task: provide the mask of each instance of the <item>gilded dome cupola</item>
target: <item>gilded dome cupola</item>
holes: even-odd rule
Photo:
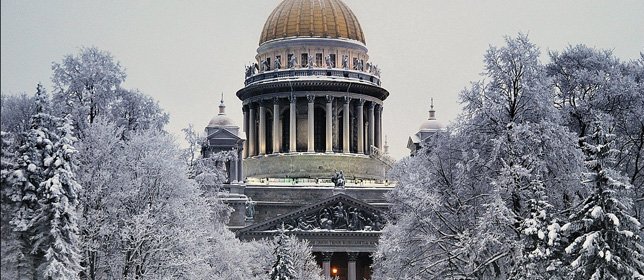
[[[344,39],[356,40],[365,44],[365,37],[357,18],[351,10],[341,0],[284,0],[275,9],[268,18],[264,26],[259,43],[260,45],[269,41],[288,38],[309,37]]]

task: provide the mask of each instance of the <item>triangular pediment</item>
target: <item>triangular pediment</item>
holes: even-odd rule
[[[207,136],[207,139],[214,139],[212,138],[221,139],[233,139],[237,140],[241,139],[239,136],[226,129],[222,128],[212,133]]]
[[[346,232],[380,232],[385,222],[382,211],[362,201],[349,196],[345,194],[337,194],[319,202],[305,206],[293,211],[265,221],[261,223],[244,228],[238,231],[239,235],[254,232],[266,232],[277,231],[284,226],[285,231],[295,232],[335,232],[339,231]]]

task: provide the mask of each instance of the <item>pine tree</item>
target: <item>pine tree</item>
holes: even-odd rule
[[[288,250],[289,246],[289,241],[283,229],[282,229],[278,238],[277,245],[275,250],[276,260],[270,272],[270,280],[289,280],[296,279],[296,273],[294,269],[293,261],[290,257]]]
[[[40,84],[36,94],[37,113],[32,117],[30,130],[25,133],[24,141],[18,151],[16,169],[12,171],[10,197],[15,210],[11,223],[18,237],[20,254],[18,258],[19,265],[18,270],[20,278],[55,279],[77,279],[80,267],[77,254],[76,199],[80,187],[75,181],[72,169],[71,158],[75,150],[72,145],[74,140],[70,118],[61,124],[61,120],[48,114],[49,106],[49,98]]]
[[[585,200],[580,211],[571,215],[570,222],[563,226],[562,230],[568,237],[565,252],[570,261],[568,277],[572,279],[644,279],[644,249],[640,237],[640,223],[628,213],[632,206],[632,201],[625,196],[625,191],[631,188],[628,180],[609,167],[615,151],[610,147],[615,136],[606,132],[602,120],[608,116],[596,116],[590,127],[590,133],[581,139],[582,147],[587,157],[586,164],[588,171],[585,175],[586,179],[585,183],[593,190],[592,194]]]

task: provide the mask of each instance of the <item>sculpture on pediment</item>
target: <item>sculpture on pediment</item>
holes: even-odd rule
[[[348,206],[338,201],[336,204],[323,208],[319,212],[297,217],[289,218],[282,223],[285,230],[292,230],[307,231],[319,229],[326,230],[370,231],[381,231],[384,226],[384,219],[378,214],[352,206]],[[276,225],[270,229],[279,229]]]

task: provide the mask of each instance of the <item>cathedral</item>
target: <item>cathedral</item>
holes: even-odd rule
[[[218,115],[211,120],[205,130],[206,135],[202,148],[202,156],[207,157],[220,151],[234,151],[234,156],[224,162],[227,172],[225,203],[234,209],[228,225],[242,241],[271,237],[282,229],[310,242],[316,259],[327,276],[350,280],[371,278],[371,258],[385,222],[383,214],[388,207],[384,195],[393,188],[385,174],[395,164],[383,144],[382,114],[389,92],[381,86],[380,69],[369,58],[365,36],[358,20],[349,7],[340,0],[284,0],[269,15],[261,32],[254,62],[246,68],[244,86],[235,95],[242,101],[243,121],[239,126],[227,116],[223,98]],[[419,133],[409,144],[416,150],[423,135]],[[439,128],[435,124],[428,129]]]

